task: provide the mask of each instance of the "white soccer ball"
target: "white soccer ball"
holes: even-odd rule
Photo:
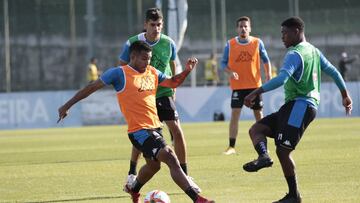
[[[170,199],[168,195],[164,192],[160,190],[154,190],[152,191],[151,191],[145,196],[144,203],[170,203]]]

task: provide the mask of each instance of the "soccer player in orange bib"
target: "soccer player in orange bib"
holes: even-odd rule
[[[112,85],[116,91],[119,105],[128,125],[128,136],[133,146],[143,153],[147,163],[141,168],[135,181],[131,184],[126,184],[126,190],[131,196],[133,203],[141,203],[139,192],[142,186],[152,178],[160,169],[160,162],[164,163],[169,167],[171,176],[175,183],[196,203],[213,203],[214,201],[209,200],[199,195],[191,185],[187,177],[180,166],[179,161],[171,148],[167,146],[160,131],[161,125],[157,114],[156,103],[156,92],[158,85],[174,88],[180,85],[191,71],[197,65],[198,61],[196,58],[189,58],[186,64],[186,69],[181,73],[170,78],[150,65],[150,61],[152,54],[152,49],[145,41],[136,41],[130,45],[129,49],[130,57],[130,62],[126,65],[108,69],[99,79],[80,90],[68,101],[64,105],[59,108],[59,121],[67,116],[69,108],[94,92],[108,85]]]
[[[229,77],[230,86],[232,90],[231,105],[232,110],[229,131],[229,145],[224,153],[225,155],[236,154],[235,145],[238,132],[238,123],[240,115],[244,102],[244,98],[251,92],[262,85],[260,66],[260,59],[264,63],[265,81],[271,80],[271,64],[263,43],[261,39],[251,36],[250,37],[251,27],[250,17],[242,16],[236,22],[236,28],[238,35],[228,41],[225,47],[221,63],[221,68],[228,73]],[[255,99],[255,105],[251,107],[254,113],[256,121],[260,120],[263,116],[262,109],[262,99],[260,96]]]
[[[134,41],[143,41],[150,45],[152,49],[152,57],[149,65],[151,65],[169,77],[175,74],[176,66],[176,51],[177,53],[175,42],[169,37],[161,33],[164,23],[163,14],[159,8],[149,8],[146,12],[144,25],[145,31],[129,38],[123,47],[122,53],[119,57],[119,64],[124,65],[128,64],[130,60],[129,47]],[[180,162],[180,165],[185,174],[188,175],[187,160],[187,153],[186,142],[183,130],[182,130],[178,113],[176,109],[175,100],[175,89],[161,86],[157,88],[156,101],[157,112],[160,121],[165,123],[169,130],[173,143],[175,153]],[[136,169],[138,160],[141,154],[134,146],[131,153],[130,165],[126,182],[131,184],[136,178],[137,171]],[[200,193],[201,189],[195,183],[192,177],[188,176],[192,186]]]

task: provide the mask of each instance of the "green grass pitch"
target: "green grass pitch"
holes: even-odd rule
[[[128,170],[131,145],[128,139],[125,126],[101,126],[97,127],[65,128],[33,130],[0,131],[0,202],[130,202],[129,196],[121,190]],[[217,203],[230,203],[271,202],[280,198],[287,192],[287,186],[274,150],[274,145],[271,139],[268,143],[270,153],[274,160],[273,167],[264,169],[256,173],[247,173],[242,170],[242,165],[246,162],[256,158],[256,153],[251,144],[247,131],[253,121],[240,121],[239,126],[239,134],[236,149],[239,154],[231,156],[221,155],[228,142],[228,122],[208,123],[187,123],[182,125],[186,136],[188,151],[188,166],[190,174],[202,189],[204,196],[215,199]],[[340,119],[317,119],[311,124],[297,148],[293,153],[297,166],[299,186],[303,197],[303,202],[360,202],[360,118],[342,118]],[[163,164],[159,173],[147,184],[141,190],[143,197],[149,190],[160,189],[169,194],[173,203],[191,202],[188,198],[171,180],[167,166]],[[167,129],[164,137],[169,140]],[[142,158],[140,165],[144,163]]]

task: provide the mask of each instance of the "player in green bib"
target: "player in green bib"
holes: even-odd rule
[[[267,148],[267,137],[274,138],[276,146],[276,153],[280,162],[284,175],[288,185],[289,191],[284,197],[276,202],[283,203],[300,203],[302,198],[298,189],[295,170],[295,164],[291,154],[300,140],[305,130],[315,117],[320,100],[320,92],[321,70],[333,79],[341,92],[342,102],[347,115],[351,113],[352,107],[352,100],[348,93],[343,79],[337,70],[324,56],[316,47],[306,41],[304,31],[304,22],[298,17],[293,17],[286,20],[281,24],[282,28],[281,32],[284,44],[288,51],[285,57],[283,65],[278,76],[269,81],[251,93],[246,97],[244,102],[246,106],[251,107],[255,98],[263,93],[274,89],[284,85],[285,95],[285,104],[278,111],[267,116],[255,123],[249,131],[250,136],[258,156],[256,160],[246,163],[243,167],[246,172],[255,172],[263,168],[272,166],[273,162],[268,153]]]
[[[146,36],[147,36],[145,32],[139,34],[132,37],[128,40],[129,45],[138,40],[149,42],[147,43],[151,45],[153,55],[151,59],[150,64],[151,65],[166,75],[170,76],[174,75],[175,63],[176,49],[175,44],[171,38],[165,35],[160,33],[160,37],[157,41],[153,42],[147,40]],[[163,97],[172,97],[174,94],[174,89],[170,88],[158,86],[156,97],[158,98]],[[120,60],[124,60],[122,57]]]
[[[124,65],[128,63],[130,59],[129,54],[129,46],[134,42],[139,40],[147,42],[152,47],[152,55],[150,65],[151,65],[163,73],[167,76],[171,76],[175,74],[176,66],[176,46],[173,40],[169,37],[161,33],[163,26],[163,16],[161,12],[158,8],[151,8],[146,11],[146,17],[144,25],[145,32],[139,34],[129,38],[125,44],[119,57],[120,65]],[[183,131],[182,131],[174,100],[175,92],[173,88],[161,87],[159,86],[157,90],[156,99],[157,110],[160,121],[166,123],[173,138],[173,142],[176,154],[180,162],[180,166],[187,176],[187,157],[186,144]],[[128,175],[127,182],[130,183],[134,181],[137,173],[136,170],[137,162],[141,153],[133,147],[130,163],[130,167]],[[197,192],[201,192],[200,188],[193,182],[191,177],[189,177],[190,182]]]

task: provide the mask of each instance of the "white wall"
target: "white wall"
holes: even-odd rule
[[[103,90],[95,93],[79,103],[72,108],[68,117],[60,124],[56,124],[57,118],[57,110],[60,105],[75,94],[75,91],[40,92],[22,93],[4,93],[0,94],[0,129],[37,128],[89,125],[106,124],[125,124],[125,120],[120,112],[114,90]],[[176,101],[178,111],[182,122],[197,122],[212,121],[214,112],[219,111],[224,112],[226,120],[229,120],[231,110],[230,107],[230,100],[231,90],[227,87],[183,87],[177,88]],[[335,84],[331,83],[323,83],[321,89],[321,102],[318,111],[317,117],[345,117],[345,112],[342,103],[340,93]],[[284,102],[283,88],[282,87],[273,91],[263,94],[264,108],[264,114],[267,115],[277,110]],[[353,111],[352,116],[360,116],[359,102],[360,88],[360,82],[346,83],[353,100]],[[247,108],[243,108],[241,119],[253,119],[253,112]]]

